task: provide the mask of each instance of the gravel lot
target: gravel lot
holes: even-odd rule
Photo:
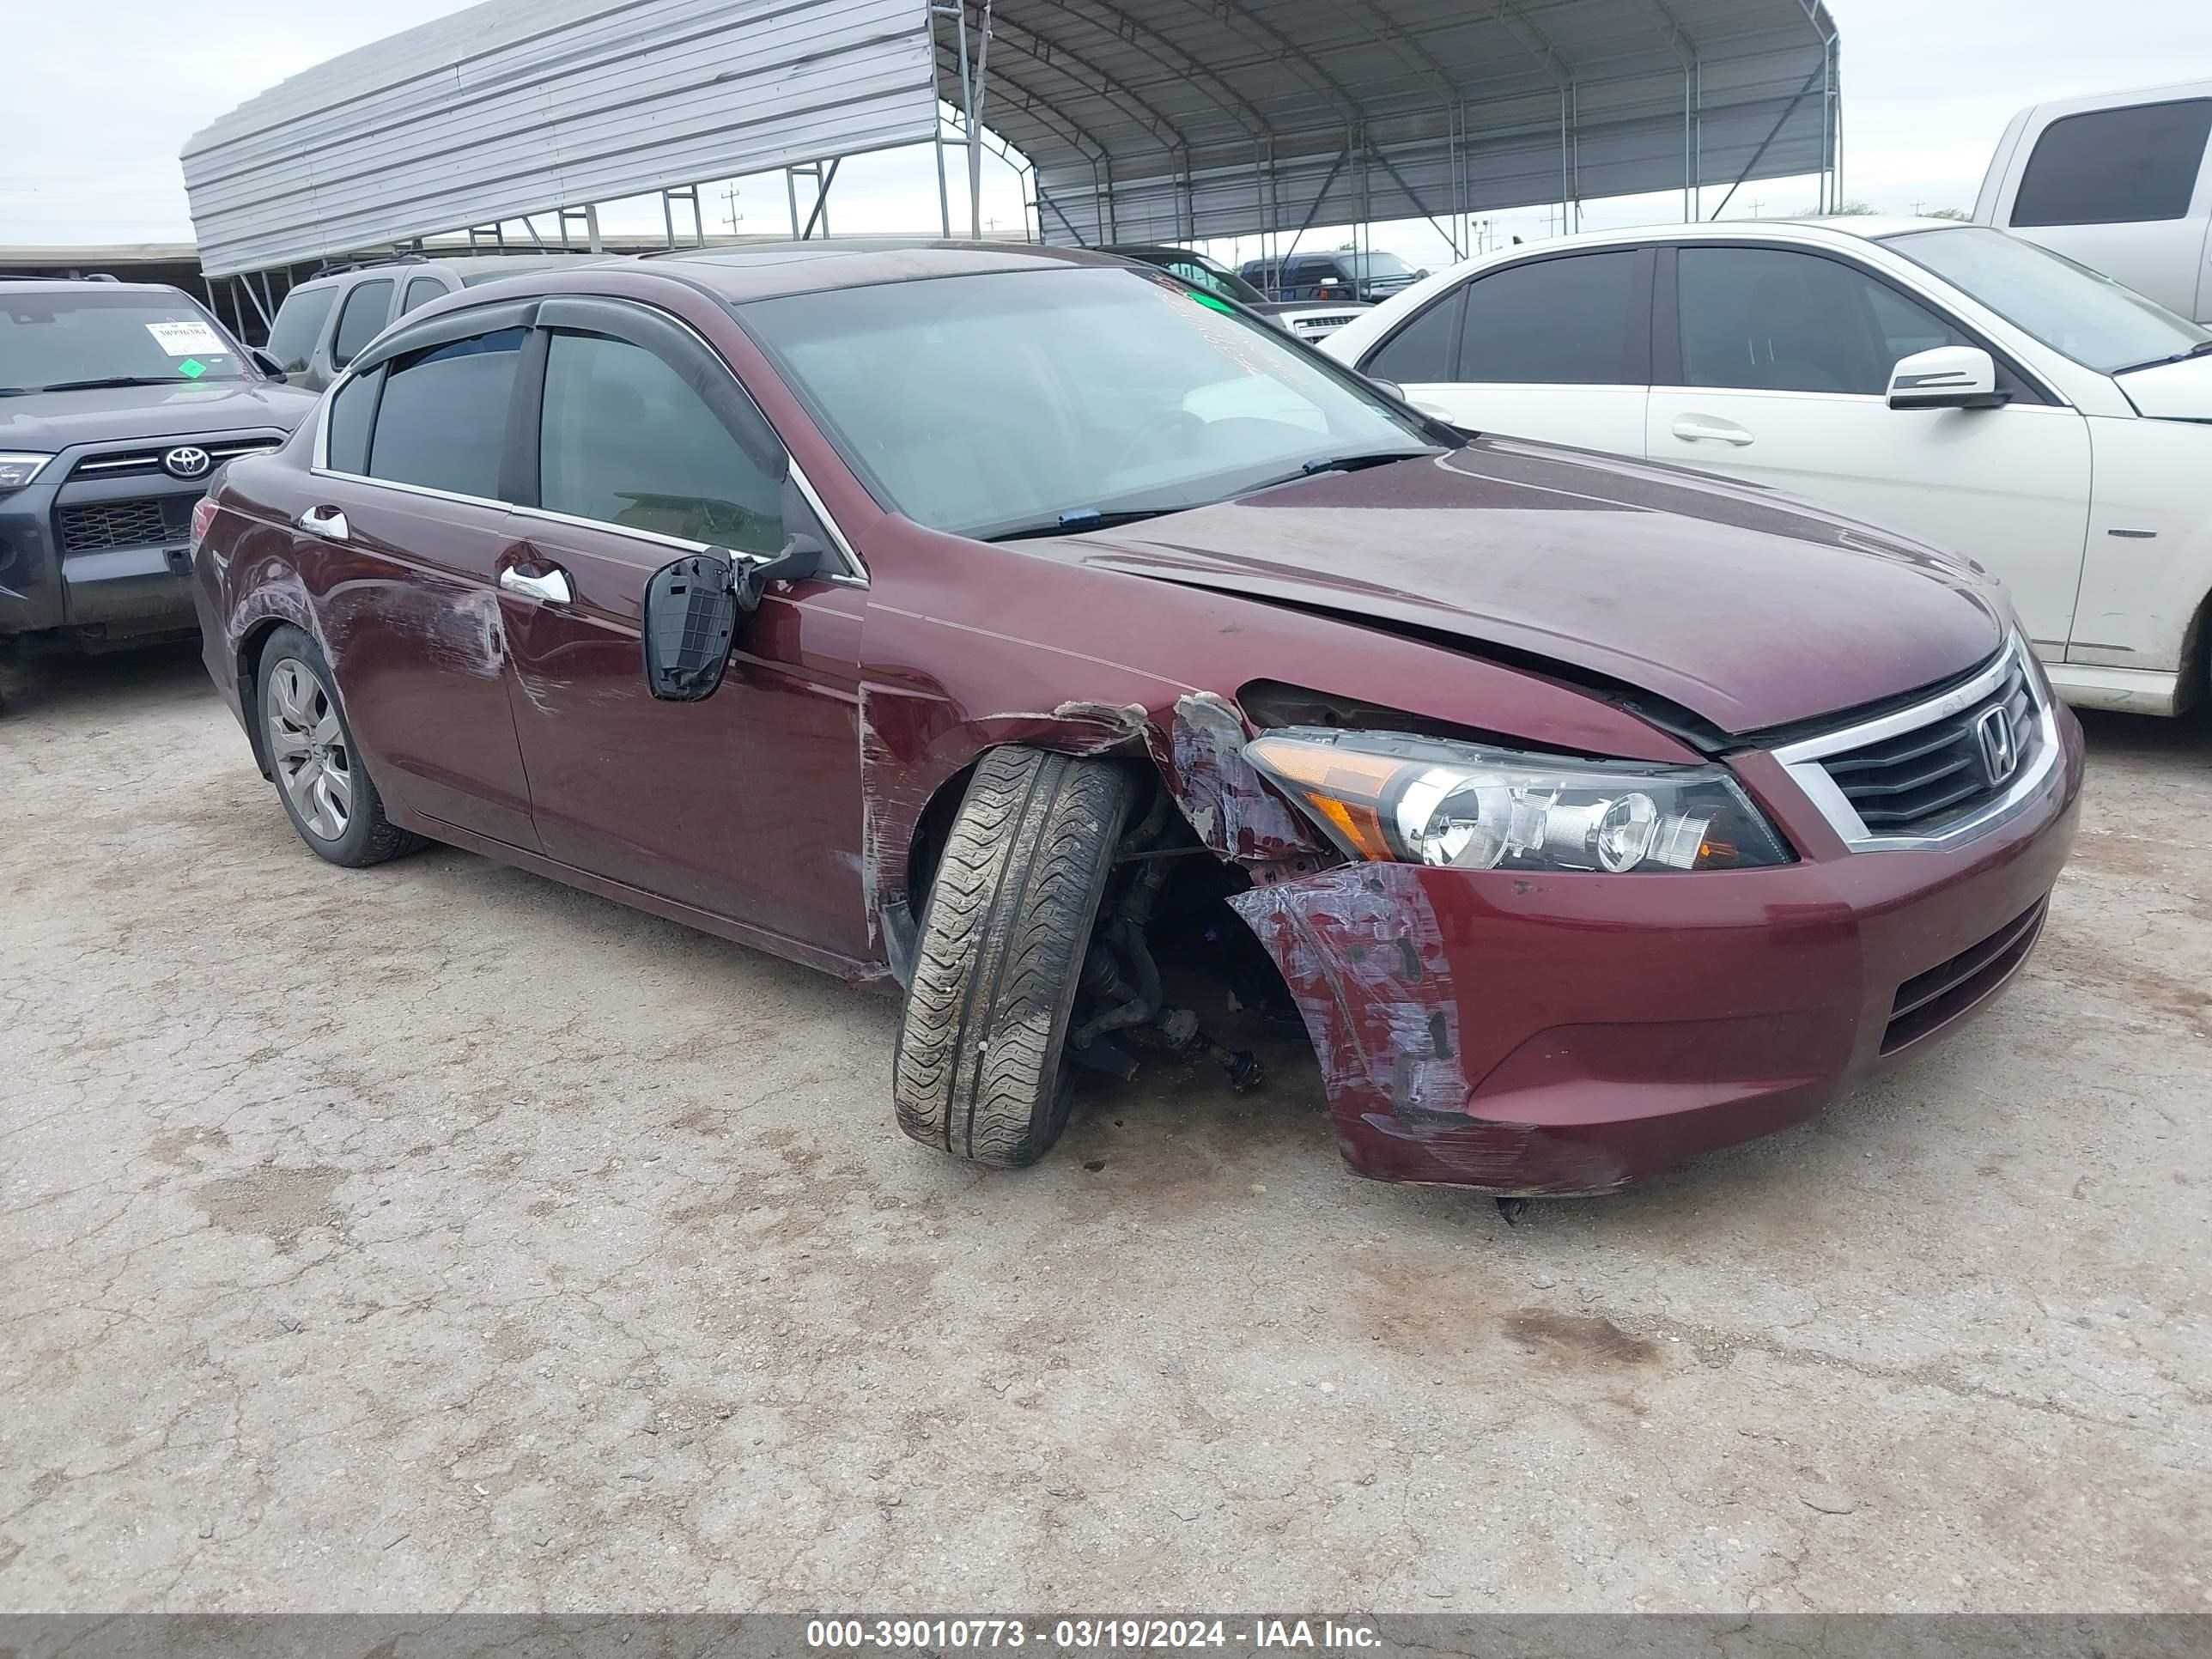
[[[2008,995],[1958,1041],[1808,1126],[1607,1200],[1539,1203],[1511,1230],[1484,1199],[1358,1182],[1336,1164],[1310,1063],[1282,1050],[1266,1092],[1237,1099],[1204,1076],[1097,1092],[1055,1158],[1025,1175],[982,1177],[901,1140],[887,1103],[893,1004],[599,900],[445,849],[358,874],[323,866],[299,844],[190,652],[40,670],[0,716],[0,1608],[42,1609],[1054,1607],[2202,1609],[2212,1604],[2212,736],[2204,726],[2095,719],[2084,835],[2038,957]]]

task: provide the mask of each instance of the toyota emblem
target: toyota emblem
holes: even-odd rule
[[[211,466],[211,458],[206,450],[198,447],[186,446],[170,449],[161,457],[161,465],[169,474],[179,479],[197,479],[207,474]]]
[[[1990,786],[2000,785],[2013,774],[2019,759],[2008,710],[2002,705],[1986,710],[1976,722],[1975,737],[1983,769]]]

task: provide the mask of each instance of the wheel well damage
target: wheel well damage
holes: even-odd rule
[[[1171,800],[1198,844],[1259,880],[1321,867],[1337,858],[1242,757],[1249,727],[1235,704],[1215,692],[1188,692],[1162,710],[1135,702],[1063,701],[1050,709],[969,716],[937,692],[870,683],[861,686],[859,718],[861,758],[861,865],[872,934],[902,984],[910,981],[914,948],[934,861],[982,753],[1013,743],[1082,757],[1121,758],[1141,768],[1152,788]]]

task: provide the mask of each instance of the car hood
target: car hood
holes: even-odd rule
[[[1486,439],[1444,455],[1311,478],[1133,526],[1025,544],[1035,550],[1089,565],[1401,627],[1559,665],[1564,672],[1666,699],[1731,735],[1803,720],[1896,696],[1953,677],[1987,659],[2004,641],[2009,615],[1976,566],[1765,491],[1672,469],[1504,439]],[[1325,665],[1303,665],[1299,674],[1325,690]]]
[[[295,429],[316,404],[316,395],[283,385],[247,382],[89,389],[0,398],[0,448],[54,453],[78,443],[206,434],[246,428]]]
[[[2212,355],[2137,370],[2118,376],[2115,380],[2140,415],[2153,418],[2212,422]]]

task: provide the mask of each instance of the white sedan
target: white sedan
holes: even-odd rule
[[[1319,347],[1457,426],[1680,464],[1779,489],[1974,560],[2002,581],[2061,695],[2078,705],[2172,714],[2207,691],[2208,596],[2212,596],[2212,332],[2061,257],[1996,230],[1941,220],[1860,218],[1693,225],[1585,234],[1490,256],[1435,275],[1331,335]]]

